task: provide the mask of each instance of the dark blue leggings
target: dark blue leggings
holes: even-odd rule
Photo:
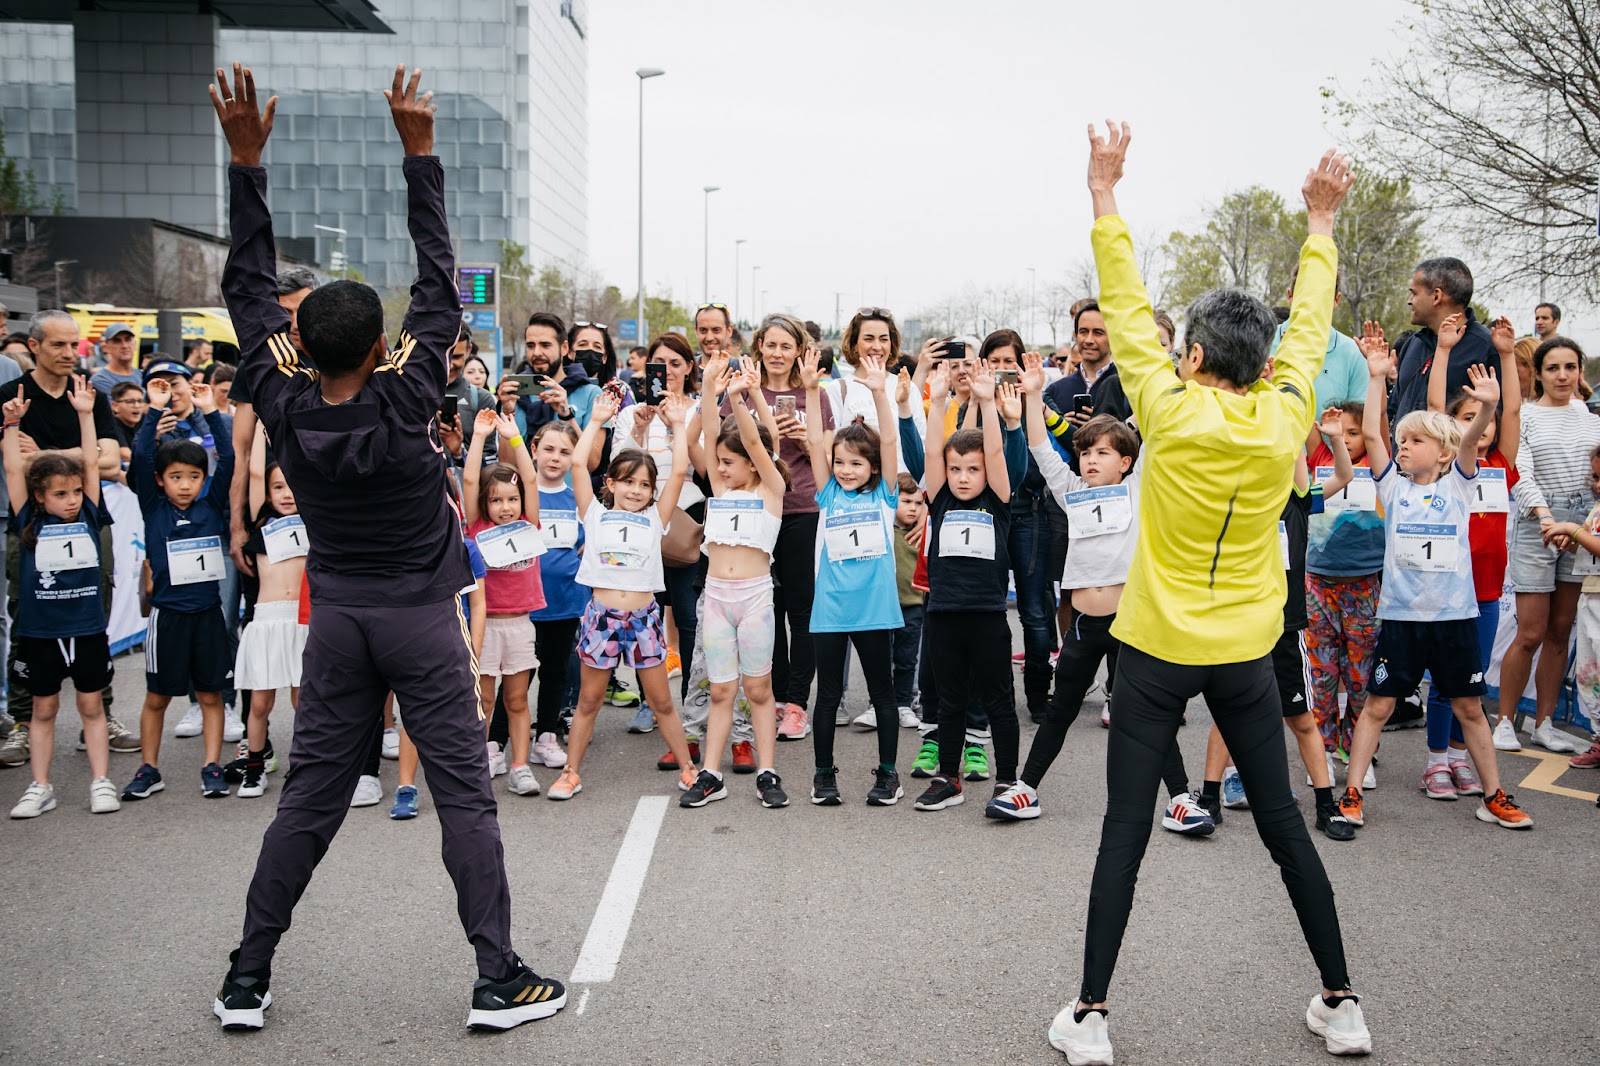
[[[1439,693],[1436,687],[1431,687],[1426,709],[1426,728],[1428,748],[1433,751],[1444,751],[1449,742],[1464,743],[1462,731],[1453,714],[1450,700]],[[1476,620],[1482,669],[1487,673],[1498,623],[1500,606],[1498,600],[1478,601],[1479,616]]]

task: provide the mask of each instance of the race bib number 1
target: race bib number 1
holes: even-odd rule
[[[966,510],[955,510],[946,513],[941,524],[939,553],[940,557],[966,557],[990,560],[995,559],[995,536],[993,516],[985,512]]]
[[[1124,532],[1130,527],[1132,515],[1130,490],[1126,483],[1082,490],[1068,494],[1064,500],[1071,536],[1082,538]]]
[[[541,507],[539,532],[547,549],[571,549],[577,546],[579,519],[576,511],[547,510]]]
[[[603,565],[617,567],[642,567],[649,551],[654,549],[655,534],[649,519],[645,515],[609,509],[601,518],[590,548],[598,553]]]
[[[888,549],[881,510],[861,510],[830,514],[825,518],[823,530],[825,546],[830,561],[839,562],[854,559],[876,558],[887,553]]]
[[[726,499],[713,497],[707,501],[704,537],[706,542],[732,546],[744,546],[753,547],[757,545],[757,528],[766,504],[760,499]]]
[[[55,572],[96,567],[99,561],[97,545],[86,523],[49,524],[40,528],[35,553],[35,566],[39,572]]]
[[[1509,494],[1506,473],[1503,469],[1480,466],[1474,483],[1469,503],[1470,510],[1480,513],[1509,513]]]
[[[223,575],[223,552],[220,537],[210,536],[168,541],[167,548],[169,578],[173,586],[221,581]]]
[[[485,567],[502,570],[515,568],[545,553],[545,542],[529,522],[521,519],[480,531],[474,538],[483,557]]]
[[[270,562],[279,563],[292,558],[308,555],[309,545],[303,519],[296,514],[279,518],[265,524],[262,528],[263,540]]]
[[[1375,482],[1370,468],[1356,467],[1350,483],[1337,493],[1324,497],[1324,511],[1330,513],[1344,511],[1375,511],[1377,503]],[[1315,473],[1317,481],[1325,482],[1334,476],[1334,467],[1318,466]]]
[[[1395,526],[1395,556],[1397,564],[1408,569],[1427,572],[1451,572],[1458,569],[1459,549],[1456,524],[1432,524],[1400,523]]]

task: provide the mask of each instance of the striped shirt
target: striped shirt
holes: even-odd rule
[[[1589,496],[1591,473],[1590,455],[1600,444],[1600,420],[1575,398],[1565,407],[1551,407],[1526,402],[1521,409],[1521,433],[1516,465],[1520,479],[1513,489],[1521,517],[1526,517],[1533,508],[1549,507],[1551,499],[1560,503],[1577,496]]]

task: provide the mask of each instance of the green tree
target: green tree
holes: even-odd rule
[[[1201,231],[1190,235],[1176,230],[1161,249],[1169,264],[1164,279],[1165,296],[1175,305],[1185,305],[1206,291],[1223,286],[1241,288],[1274,304],[1282,300],[1304,231],[1303,213],[1289,213],[1281,196],[1259,185],[1245,190],[1227,195],[1209,214]]]
[[[1337,216],[1334,235],[1338,246],[1342,280],[1342,304],[1335,316],[1335,327],[1357,335],[1364,320],[1381,321],[1389,337],[1409,327],[1409,312],[1406,305],[1407,284],[1425,249],[1421,231],[1423,215],[1407,177],[1391,178],[1363,170],[1357,172],[1356,180]]]

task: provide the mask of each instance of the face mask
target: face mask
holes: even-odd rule
[[[577,353],[580,363],[591,378],[597,377],[604,363],[604,353],[590,350],[584,350]]]

